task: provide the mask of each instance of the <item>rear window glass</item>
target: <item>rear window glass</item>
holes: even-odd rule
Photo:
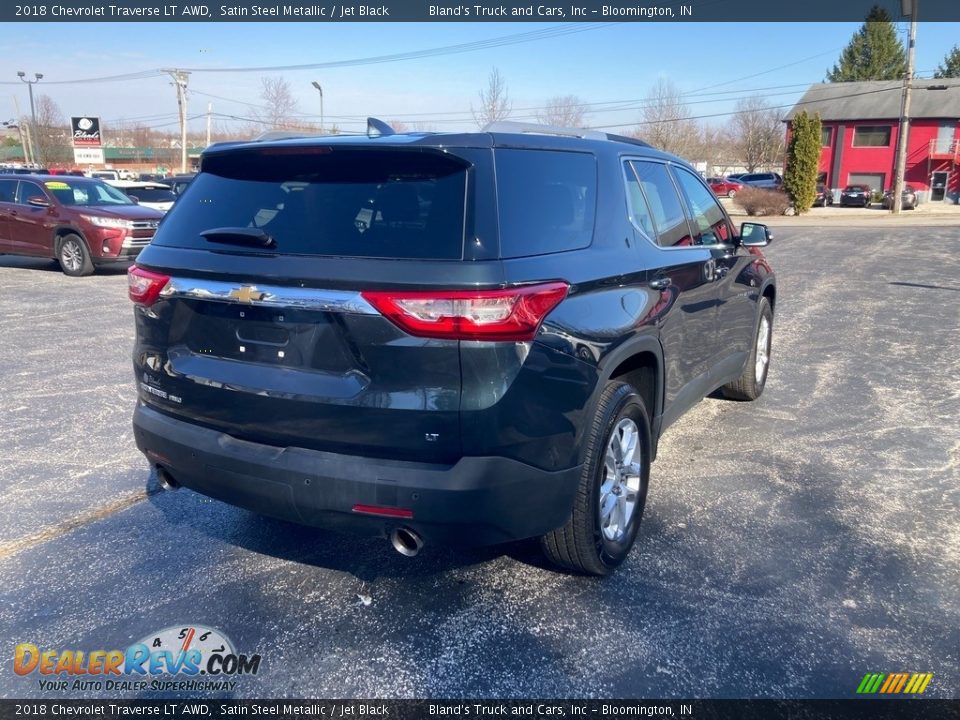
[[[177,198],[171,190],[163,188],[128,188],[123,191],[129,196],[137,197],[140,202],[160,203],[167,202],[172,202]]]
[[[497,189],[500,217],[500,242],[501,256],[506,258],[545,254],[587,247],[592,239],[595,215],[597,174],[595,157],[591,154],[554,151],[498,149],[495,154]]]
[[[462,257],[467,163],[459,158],[428,152],[286,147],[206,158],[202,173],[195,177],[165,220],[153,241],[156,245],[225,250],[227,246],[208,243],[200,233],[213,228],[260,228],[275,240],[279,254],[424,259],[458,259]]]

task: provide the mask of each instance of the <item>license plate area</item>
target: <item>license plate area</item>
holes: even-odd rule
[[[202,301],[185,301],[180,308],[181,322],[174,322],[171,327],[171,345],[184,344],[195,354],[268,365],[333,372],[345,372],[357,367],[358,359],[352,358],[344,340],[341,326],[332,313],[326,312]]]

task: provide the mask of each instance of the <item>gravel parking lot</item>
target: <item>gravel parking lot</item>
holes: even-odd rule
[[[60,697],[9,671],[13,644],[27,642],[46,648],[113,649],[170,626],[199,622],[223,630],[241,651],[264,656],[259,675],[237,678],[235,697],[851,697],[865,672],[932,672],[927,697],[960,697],[960,279],[960,227],[896,227],[885,228],[783,228],[768,252],[780,278],[772,370],[764,397],[754,404],[707,399],[670,430],[662,442],[637,548],[620,571],[606,580],[564,576],[543,568],[532,543],[468,551],[429,548],[410,561],[381,540],[346,537],[266,519],[188,492],[160,492],[133,443],[130,419],[135,393],[129,362],[133,326],[123,271],[69,280],[47,262],[0,257],[0,410],[0,637],[6,638],[0,697]],[[118,692],[71,692],[69,696],[118,696]]]

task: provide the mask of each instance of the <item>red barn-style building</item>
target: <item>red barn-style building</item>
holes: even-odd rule
[[[839,198],[839,190],[850,184],[865,184],[878,191],[893,189],[902,93],[902,81],[869,81],[812,85],[786,117],[788,142],[791,134],[791,121],[795,114],[805,109],[810,114],[819,112],[823,126],[820,178]],[[960,202],[960,79],[915,80],[911,101],[905,181],[917,190],[921,202]]]

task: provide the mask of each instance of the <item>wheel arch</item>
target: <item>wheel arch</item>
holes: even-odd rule
[[[621,380],[633,386],[641,397],[650,415],[651,439],[651,460],[655,459],[659,436],[663,409],[664,369],[662,348],[658,338],[652,335],[646,335],[624,344],[613,351],[601,361],[599,380],[590,403],[590,412],[589,417],[593,417],[597,403],[602,392],[607,383],[614,380]]]
[[[776,304],[776,284],[771,280],[764,285],[761,290],[761,297],[767,298],[771,306],[771,310],[775,312]]]
[[[59,225],[54,228],[53,239],[53,258],[58,258],[60,250],[60,245],[65,236],[72,234],[78,236],[85,244],[88,252],[91,252],[90,244],[82,231],[75,226],[63,224],[65,225]]]

